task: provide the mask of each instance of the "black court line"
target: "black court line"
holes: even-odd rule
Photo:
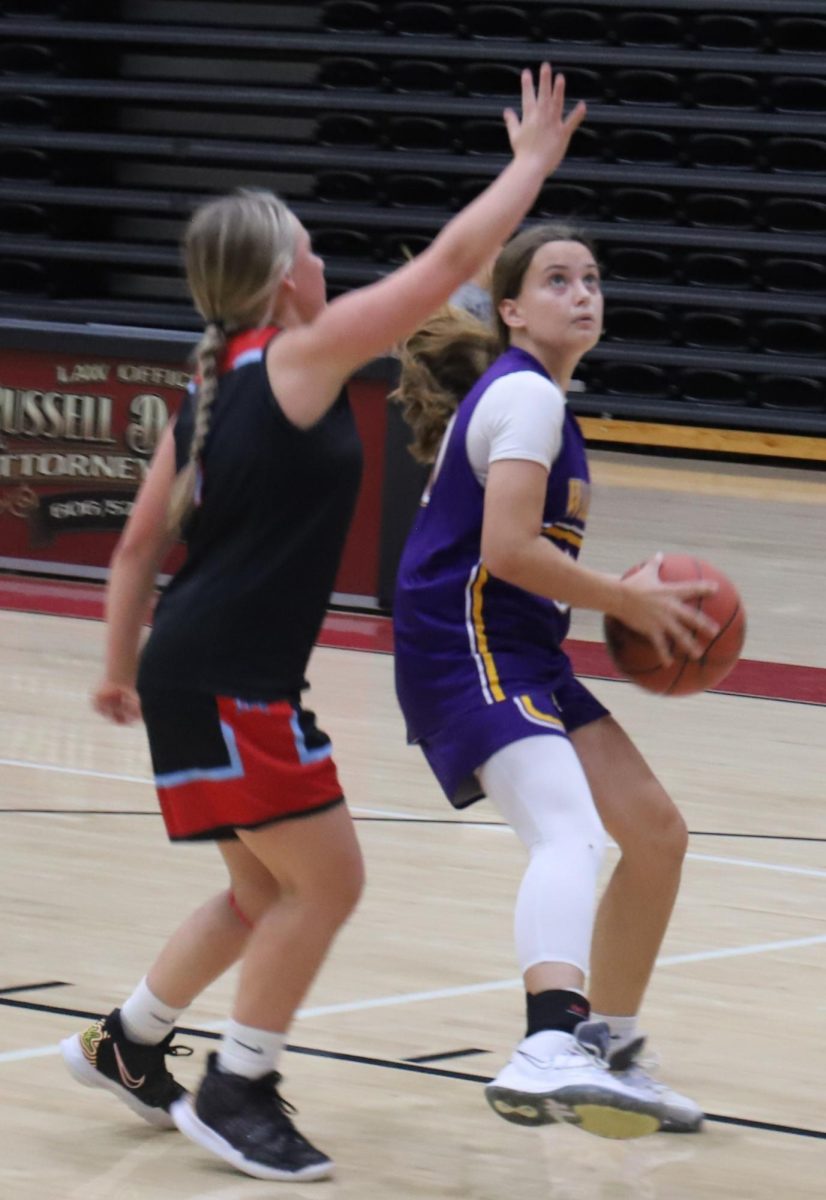
[[[690,836],[699,837],[710,837],[761,840],[779,840],[808,843],[826,843],[826,837],[821,837],[801,835],[786,835],[751,833],[734,833],[722,831],[710,831],[700,830],[698,831],[689,831]]]
[[[491,1052],[480,1048],[469,1048],[465,1049],[424,1055],[406,1057],[403,1061],[409,1063],[419,1064],[445,1060],[490,1053]]]
[[[82,810],[55,808],[0,807],[0,815],[23,814],[89,816],[93,815],[110,816],[131,816],[160,818],[160,811],[144,810]],[[509,828],[506,823],[493,821],[476,821],[444,818],[369,816],[353,816],[354,822],[375,823],[425,824],[452,826]],[[761,840],[778,840],[807,843],[826,843],[826,837],[776,834],[740,833],[723,831],[689,830],[690,836]]]
[[[427,824],[478,827],[510,828],[505,822],[489,821],[477,821],[443,818],[368,816],[353,816],[354,822],[362,822],[412,824]],[[723,831],[689,830],[689,835],[696,837],[713,837],[739,839],[779,840],[812,843],[826,843],[826,837],[794,835],[746,833],[739,833]]]
[[[14,993],[28,991],[39,990],[69,986],[69,984],[63,981],[51,981],[0,988],[0,996],[7,995]]]
[[[331,1051],[289,1044],[285,1048],[292,1053],[390,1070],[416,1073],[436,1077],[483,1084],[490,1082],[492,1077],[449,1070],[401,1059],[391,1060],[337,1051]],[[816,1130],[747,1118],[731,1117],[719,1114],[705,1113],[707,1121],[826,1141],[826,1130]],[[104,1015],[99,1013],[0,998],[0,1005],[14,1008],[79,1018],[87,1020],[99,1020]],[[179,1026],[175,1028],[179,1035],[220,1041],[222,1033]]]

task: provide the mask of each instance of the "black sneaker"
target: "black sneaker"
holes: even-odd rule
[[[192,1054],[189,1048],[171,1045],[174,1030],[158,1045],[147,1045],[130,1041],[123,1031],[119,1010],[115,1009],[106,1017],[93,1023],[84,1031],[60,1042],[61,1054],[72,1076],[83,1085],[108,1089],[149,1123],[159,1128],[175,1128],[175,1123],[169,1112],[171,1105],[188,1094],[165,1067],[165,1055]]]
[[[207,1071],[193,1101],[185,1099],[176,1102],[171,1111],[178,1128],[193,1141],[217,1155],[244,1173],[260,1179],[286,1181],[309,1181],[327,1177],[334,1170],[332,1161],[308,1142],[295,1128],[289,1115],[295,1111],[280,1095],[277,1089],[281,1077],[276,1071],[254,1080],[219,1070],[217,1053],[208,1055]]]

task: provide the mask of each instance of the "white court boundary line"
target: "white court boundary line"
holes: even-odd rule
[[[152,785],[154,781],[148,777],[142,777],[78,768],[48,764],[27,762],[28,761],[6,758],[0,758],[0,766],[8,766],[42,771],[109,780]]]
[[[754,860],[687,852],[687,859],[780,873],[826,879],[826,869],[797,867]],[[16,759],[0,758],[0,766],[8,766],[116,781],[153,785],[154,781],[149,777],[142,777],[48,764],[34,763]],[[378,816],[413,823],[421,821],[418,814],[354,806],[350,806],[350,811],[355,815]],[[477,824],[467,822],[467,827],[490,833],[513,833],[507,825]],[[75,814],[69,809],[57,814],[63,816],[84,816],[83,812]],[[608,842],[609,847],[616,848],[616,843]],[[466,823],[460,822],[455,828]]]
[[[485,982],[435,990],[407,993],[301,1009],[296,1014],[297,1020],[398,1006],[413,1003],[522,988],[521,976],[510,979]],[[826,934],[802,938],[661,957],[656,963],[657,968],[730,958],[811,946],[826,943]],[[0,1053],[0,1064],[56,1055],[59,1051],[59,1045],[53,1045]],[[225,1021],[200,1024],[192,1027],[200,1030],[217,1032],[224,1028]]]
[[[298,1010],[296,1020],[352,1012],[522,987],[521,977],[438,990],[395,995]],[[712,950],[659,958],[656,966],[661,967],[751,955],[826,943],[826,934],[811,937]],[[688,852],[686,857],[693,860],[787,874],[826,878],[826,870],[796,867],[745,859]],[[0,765],[118,781],[151,785],[153,781],[149,778],[5,758],[0,758]],[[59,1045],[53,1045],[0,1053],[0,1064],[59,1054]],[[418,814],[362,807],[350,807],[354,814],[384,817],[414,823],[418,821]],[[485,825],[483,831],[511,834],[509,826]],[[219,1031],[224,1022],[196,1026],[205,1030]],[[468,822],[468,828],[481,829],[478,825]],[[64,815],[74,815],[68,809]]]

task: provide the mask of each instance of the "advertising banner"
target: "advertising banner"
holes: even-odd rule
[[[179,407],[190,379],[186,371],[174,366],[123,359],[88,358],[44,352],[16,352],[0,350],[0,567],[54,570],[61,565],[77,568],[73,573],[101,577],[162,432]]]
[[[105,578],[110,557],[162,433],[181,405],[191,376],[181,366],[144,361],[139,357],[112,357],[0,348],[0,570],[100,579]],[[365,478],[335,591],[369,603],[377,594],[380,510],[383,473],[386,383],[372,380],[354,380],[350,387],[351,403],[365,446]],[[183,547],[174,549],[163,571],[175,570],[183,558]]]

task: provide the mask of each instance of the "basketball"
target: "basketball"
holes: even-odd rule
[[[689,555],[669,554],[662,557],[658,576],[665,582],[712,580],[718,584],[716,593],[689,601],[719,625],[719,633],[710,638],[701,633],[695,635],[704,649],[701,657],[694,659],[671,642],[669,648],[673,656],[672,664],[663,666],[654,645],[647,637],[627,627],[615,617],[606,616],[604,622],[605,641],[613,662],[623,676],[648,691],[665,696],[681,696],[697,693],[715,686],[729,673],[739,658],[745,638],[746,622],[744,609],[737,589],[723,573],[706,562]],[[625,578],[640,569],[641,564],[624,573]]]

